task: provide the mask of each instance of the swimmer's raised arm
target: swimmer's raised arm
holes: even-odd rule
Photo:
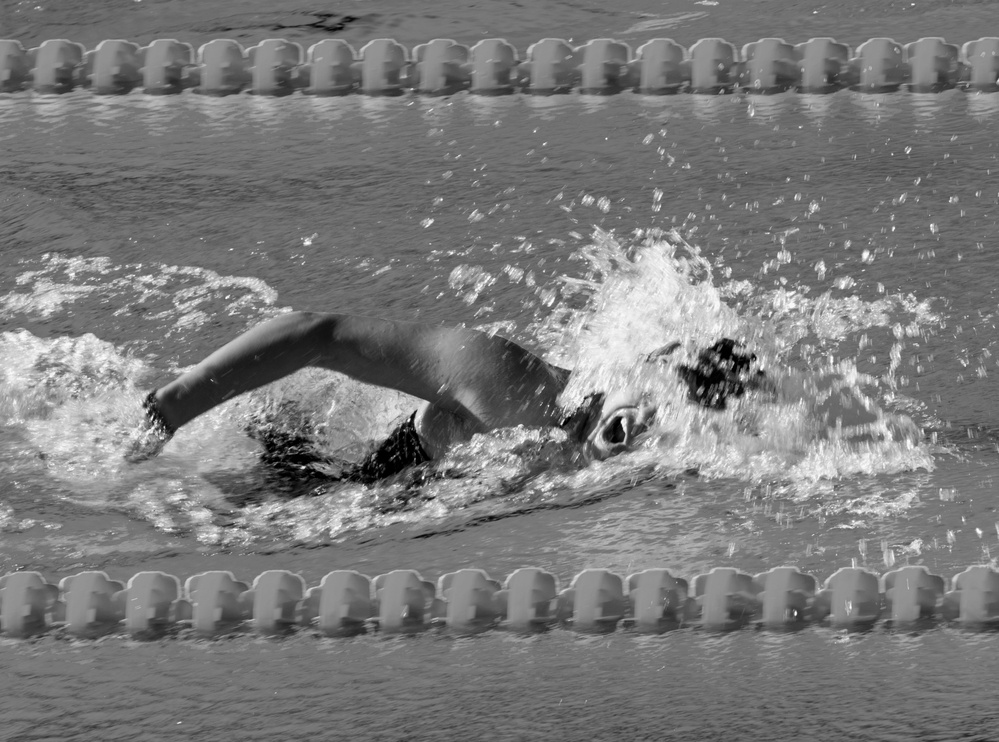
[[[337,314],[293,312],[263,323],[220,348],[184,374],[151,394],[146,405],[152,421],[169,433],[222,402],[311,366],[337,371],[365,383],[394,389],[430,402],[437,410],[454,416],[474,433],[506,425],[550,425],[558,416],[556,401],[567,375],[509,340],[473,330]]]

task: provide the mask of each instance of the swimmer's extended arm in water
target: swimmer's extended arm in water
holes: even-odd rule
[[[126,456],[136,462],[157,454],[176,429],[222,402],[311,366],[337,371],[365,383],[394,389],[430,402],[438,413],[452,416],[472,433],[515,424],[548,425],[558,415],[556,400],[565,376],[510,340],[472,330],[344,315],[293,312],[263,323],[225,345],[173,381],[150,394],[145,403],[150,425]]]

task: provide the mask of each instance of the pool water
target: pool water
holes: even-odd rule
[[[245,580],[265,569],[292,569],[313,585],[330,569],[418,569],[428,578],[473,565],[499,578],[527,564],[552,571],[565,583],[582,568],[600,566],[624,573],[661,565],[688,576],[722,565],[754,572],[789,563],[822,578],[851,563],[879,571],[908,562],[949,576],[974,563],[995,564],[999,334],[991,266],[999,193],[999,97],[951,92],[935,95],[736,96],[371,99],[17,96],[0,99],[0,245],[0,533],[0,571],[39,570],[50,579],[98,568],[119,579],[152,568],[179,575],[228,568]],[[46,723],[50,736],[85,739],[104,726],[86,710],[108,696],[122,699],[114,721],[160,740],[200,731],[199,738],[271,738],[279,731],[324,735],[324,724],[372,738],[671,738],[685,733],[710,739],[737,724],[781,740],[800,737],[802,710],[842,724],[808,733],[824,739],[984,735],[992,728],[971,693],[988,682],[994,637],[940,629],[912,636],[814,630],[797,635],[675,633],[659,638],[549,636],[320,641],[302,635],[276,642],[239,635],[226,641],[69,642],[58,636],[4,645],[5,663],[17,668],[15,739]],[[307,495],[263,470],[247,430],[263,414],[292,430],[306,428],[331,455],[355,459],[416,402],[313,371],[219,408],[182,431],[158,460],[136,467],[120,461],[127,434],[140,421],[140,395],[255,323],[292,308],[466,324],[501,332],[592,382],[619,383],[629,372],[620,359],[680,337],[695,343],[725,334],[747,338],[773,373],[844,374],[850,392],[868,399],[891,435],[876,439],[839,437],[811,416],[812,402],[774,406],[753,400],[714,418],[675,404],[643,450],[586,468],[568,462],[554,433],[513,429],[478,438],[422,473],[370,487],[330,486]],[[935,675],[940,661],[962,670],[952,683]],[[937,695],[918,687],[923,680],[948,685]],[[733,699],[704,698],[727,686]]]
[[[786,635],[748,631],[722,635],[685,631],[650,638],[619,634],[587,638],[564,631],[530,639],[494,633],[467,640],[428,636],[404,639],[317,640],[300,636],[276,641],[244,638],[216,642],[176,641],[165,643],[47,641],[3,647],[5,656],[18,671],[18,685],[9,696],[4,728],[9,739],[55,738],[66,739],[147,739],[270,740],[283,733],[337,740],[352,735],[363,739],[620,740],[750,739],[797,740],[994,740],[995,712],[984,698],[997,670],[994,635],[961,634],[948,629],[913,635],[848,635],[814,630]],[[952,675],[941,668],[960,666]]]

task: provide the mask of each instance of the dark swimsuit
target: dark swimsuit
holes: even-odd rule
[[[415,426],[415,411],[390,434],[384,442],[361,462],[351,467],[340,476],[341,480],[369,484],[398,473],[408,467],[424,463],[432,459],[423,448]]]

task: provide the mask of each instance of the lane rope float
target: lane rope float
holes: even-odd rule
[[[83,87],[97,94],[125,94],[137,89],[152,95],[176,94],[188,89],[205,95],[222,96],[244,92],[275,97],[292,93],[332,97],[354,93],[383,96],[407,94],[449,95],[462,91],[485,95],[579,93],[605,95],[628,90],[651,96],[685,92],[708,94],[740,92],[768,94],[791,90],[819,95],[846,88],[869,93],[892,92],[904,88],[916,93],[937,92],[953,88],[992,93],[999,91],[999,37],[985,37],[956,46],[934,36],[903,45],[889,38],[870,38],[855,49],[824,36],[795,45],[772,37],[746,44],[740,49],[721,38],[703,38],[687,49],[668,38],[652,39],[633,51],[628,44],[610,38],[593,39],[577,47],[562,39],[545,38],[529,46],[522,60],[516,48],[501,38],[483,39],[470,47],[448,39],[436,39],[409,49],[389,37],[369,41],[358,51],[341,39],[325,39],[303,50],[302,45],[282,39],[268,39],[246,49],[232,39],[214,39],[195,50],[191,45],[172,39],[158,39],[145,46],[121,39],[102,40],[92,51],[66,39],[50,39],[28,50],[17,40],[0,40],[0,92],[64,93]]]
[[[868,629],[880,621],[910,628],[951,622],[972,629],[999,627],[999,571],[988,565],[973,565],[953,577],[950,583],[922,566],[905,566],[880,575],[859,567],[841,568],[820,584],[815,577],[785,565],[754,576],[733,568],[715,568],[688,581],[663,568],[648,569],[623,577],[607,569],[584,569],[561,591],[556,576],[538,567],[518,568],[501,583],[479,569],[463,569],[441,576],[435,585],[411,569],[395,570],[372,578],[352,570],[334,570],[323,577],[319,585],[308,588],[302,576],[286,570],[266,570],[249,583],[238,581],[230,571],[206,571],[181,582],[177,576],[157,571],[138,572],[125,583],[110,579],[104,571],[85,571],[49,584],[39,572],[16,572],[0,577],[0,632],[11,637],[27,637],[60,628],[75,636],[92,637],[120,631],[139,636],[181,627],[209,636],[248,629],[267,635],[284,633],[298,626],[328,636],[350,636],[375,630],[386,633],[416,633],[440,626],[463,634],[498,629],[532,633],[559,626],[580,632],[603,633],[623,628],[657,634],[689,625],[711,630],[732,630],[751,625],[782,629],[818,624],[840,629]]]

